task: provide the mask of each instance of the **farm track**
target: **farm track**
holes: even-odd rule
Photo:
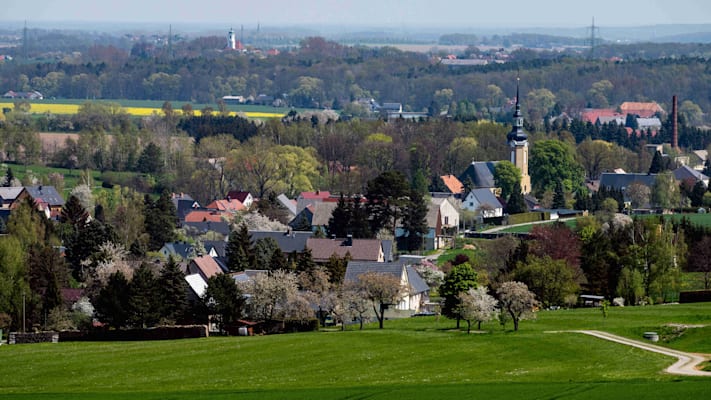
[[[704,376],[711,377],[711,372],[698,369],[699,365],[708,360],[708,356],[684,352],[644,342],[623,337],[605,332],[593,330],[577,330],[575,331],[564,331],[567,332],[580,333],[593,336],[602,339],[658,353],[677,358],[677,361],[665,370],[667,373],[679,375],[692,376]]]

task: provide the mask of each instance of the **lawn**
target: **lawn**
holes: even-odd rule
[[[384,331],[369,325],[365,331],[323,332],[251,337],[235,337],[153,342],[83,343],[0,346],[0,396],[4,399],[116,399],[120,398],[153,399],[237,398],[242,399],[333,399],[534,398],[614,399],[619,398],[708,398],[711,393],[711,379],[672,376],[661,371],[673,362],[670,358],[579,334],[548,332],[575,329],[599,329],[638,338],[640,330],[660,329],[668,323],[711,324],[711,304],[613,308],[606,320],[598,309],[563,310],[539,312],[536,321],[523,321],[519,332],[505,331],[496,323],[484,324],[485,333],[468,334],[454,329],[454,321],[429,317],[386,321]],[[687,351],[711,352],[709,330],[689,330],[672,342],[673,346]]]

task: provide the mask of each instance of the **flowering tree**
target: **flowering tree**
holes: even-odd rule
[[[288,305],[290,300],[298,298],[298,286],[296,274],[280,270],[276,270],[269,273],[259,274],[243,285],[243,292],[249,296],[247,308],[250,316],[258,320],[269,321],[278,318],[283,318],[287,316]]]
[[[529,291],[527,286],[523,283],[514,281],[504,282],[497,291],[501,312],[509,314],[514,323],[514,330],[517,331],[520,320],[532,317],[534,308],[538,305],[533,292]]]
[[[471,288],[466,292],[462,293],[458,296],[460,301],[460,313],[463,319],[468,322],[467,333],[470,333],[471,323],[472,320],[478,322],[478,330],[481,330],[481,323],[493,319],[496,315],[497,300],[487,293],[487,288],[483,286],[475,288]]]
[[[359,286],[362,296],[371,302],[374,312],[379,323],[379,329],[383,328],[384,313],[388,306],[398,303],[405,289],[403,287],[400,281],[397,277],[371,271],[358,276]]]
[[[420,263],[414,267],[417,272],[425,281],[430,288],[437,288],[443,283],[444,279],[444,272],[439,269],[435,264],[428,260],[424,260]]]

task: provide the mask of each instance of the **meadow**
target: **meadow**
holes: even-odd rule
[[[39,100],[30,102],[31,104],[30,113],[38,115],[47,113],[61,115],[73,115],[77,113],[81,105],[88,100],[69,99],[67,100]],[[289,112],[289,108],[277,108],[265,106],[247,105],[228,105],[227,107],[230,111],[230,115],[234,116],[239,114],[254,119],[280,118]],[[159,101],[110,100],[105,102],[118,103],[130,115],[136,117],[141,117],[150,116],[154,114],[162,115],[162,106],[163,102]],[[216,105],[202,104],[193,105],[195,115],[201,115],[200,110],[207,106],[212,107],[215,112],[218,110]],[[15,104],[11,101],[0,101],[0,108],[13,108]],[[182,113],[181,108],[184,102],[173,102],[172,104],[176,113]]]
[[[523,321],[517,333],[494,322],[483,324],[483,333],[466,334],[466,330],[456,330],[454,321],[433,317],[386,320],[384,331],[369,324],[363,332],[350,325],[345,332],[333,331],[250,337],[214,337],[202,339],[150,342],[73,343],[0,346],[0,396],[4,399],[235,399],[434,399],[447,398],[470,399],[538,398],[615,399],[710,398],[711,378],[673,376],[662,371],[674,361],[668,357],[575,333],[559,332],[575,329],[598,329],[638,339],[645,330],[664,331],[670,323],[711,325],[711,303],[700,304],[613,308],[605,319],[598,309],[540,311],[536,320]],[[711,326],[666,336],[665,345],[687,351],[711,354]]]

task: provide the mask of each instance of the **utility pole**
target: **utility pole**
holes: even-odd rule
[[[589,28],[590,32],[590,49],[589,58],[590,60],[594,59],[594,56],[597,37],[596,39],[596,33],[599,33],[599,27],[595,26],[594,16],[592,19],[592,26]]]
[[[25,333],[26,333],[26,327],[25,306],[26,300],[25,302],[26,296],[24,291],[23,289],[22,298],[23,301],[22,306],[22,332]]]

